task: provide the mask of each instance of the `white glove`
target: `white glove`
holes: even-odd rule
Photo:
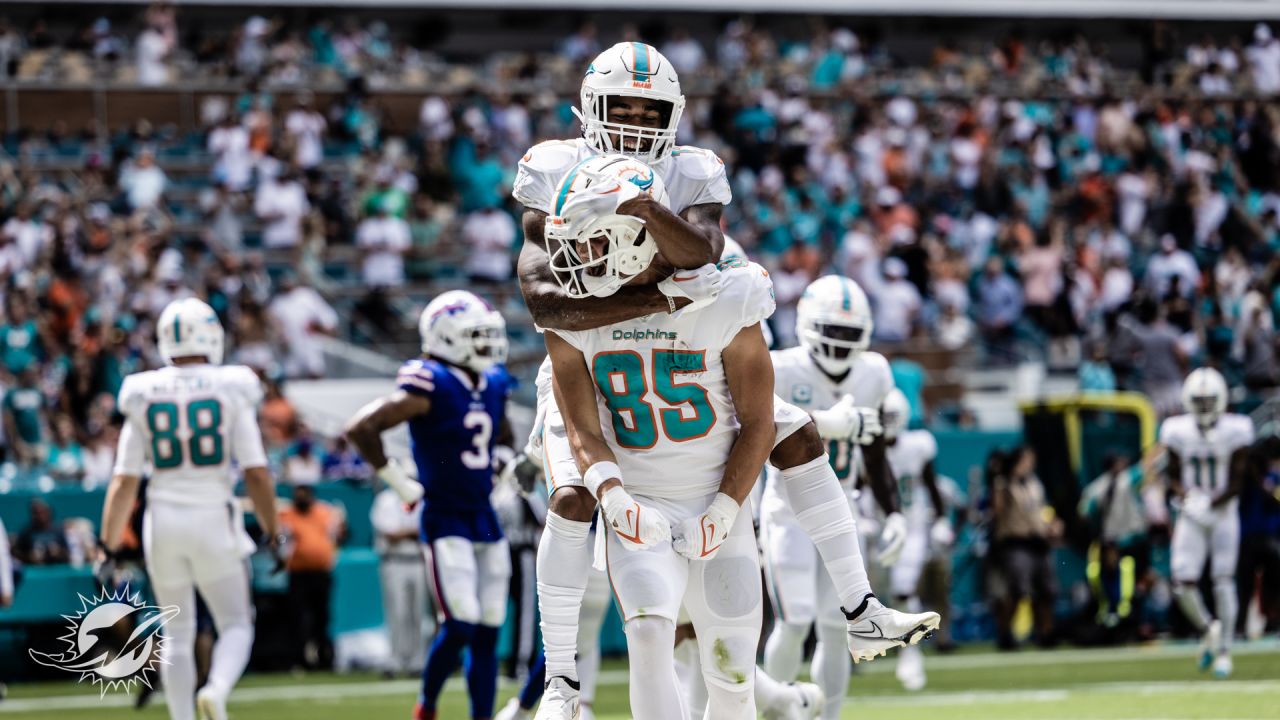
[[[636,184],[611,177],[601,175],[588,187],[576,190],[567,199],[559,215],[572,223],[585,221],[617,213],[618,208],[627,201],[636,197],[643,192]]]
[[[1205,493],[1194,493],[1186,496],[1183,501],[1182,514],[1190,521],[1203,528],[1209,528],[1214,524],[1214,520],[1211,499]]]
[[[862,445],[869,445],[883,432],[878,410],[872,408],[858,407],[854,404],[853,396],[846,394],[837,404],[826,410],[821,410],[811,413],[820,436],[829,440],[850,440]]]
[[[423,498],[424,488],[420,483],[409,477],[404,469],[396,459],[390,459],[386,465],[376,471],[376,477],[381,480],[396,493],[405,504],[411,507],[417,504]]]
[[[499,483],[509,483],[518,490],[520,494],[527,495],[534,491],[535,487],[543,480],[543,472],[536,455],[531,456],[521,452],[505,464],[499,474]]]
[[[886,568],[895,564],[899,558],[904,547],[907,533],[907,527],[905,518],[901,513],[895,512],[888,515],[886,519],[878,541],[878,561],[881,566]]]
[[[725,493],[718,493],[706,510],[701,514],[681,522],[673,530],[673,547],[677,553],[690,559],[699,560],[709,560],[713,558],[727,537],[741,508],[740,504]]]
[[[955,534],[950,520],[946,517],[940,517],[935,520],[930,529],[930,537],[931,541],[936,547],[943,548],[951,546],[955,540]]]
[[[601,500],[601,508],[606,519],[615,531],[624,548],[632,551],[645,549],[671,540],[671,529],[669,521],[657,510],[651,507],[643,506],[632,498],[621,486],[615,486],[607,490]]]
[[[679,270],[658,283],[659,291],[670,298],[689,298],[692,303],[680,309],[684,312],[694,312],[712,303],[718,296],[722,287],[722,275],[714,264],[706,264],[695,270]]]

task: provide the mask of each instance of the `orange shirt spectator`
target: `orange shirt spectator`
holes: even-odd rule
[[[306,486],[297,486],[294,491],[294,501],[280,510],[281,527],[291,536],[292,551],[288,557],[287,568],[289,572],[330,572],[336,563],[337,542],[341,532],[342,520],[340,512],[332,505],[315,499],[313,490]]]
[[[289,400],[279,391],[277,386],[271,383],[268,387],[267,396],[263,403],[260,413],[261,419],[261,426],[266,443],[270,447],[283,447],[294,439],[299,423],[297,412]]]

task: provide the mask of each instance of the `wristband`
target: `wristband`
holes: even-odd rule
[[[593,498],[598,498],[599,487],[607,480],[614,479],[621,481],[621,472],[619,467],[615,462],[603,461],[592,464],[583,475],[583,481]]]
[[[673,314],[676,312],[677,308],[675,300],[672,296],[663,294],[668,302],[669,308],[669,314]]]

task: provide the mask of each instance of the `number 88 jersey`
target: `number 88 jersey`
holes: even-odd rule
[[[267,463],[256,415],[263,396],[261,384],[254,372],[245,366],[222,366],[202,364],[170,367],[128,375],[121,387],[117,406],[125,418],[114,473],[140,477],[149,465],[148,500],[182,504],[223,504],[232,497],[235,480],[233,461],[242,468],[265,467]]]
[[[1195,417],[1188,413],[1166,419],[1161,425],[1159,441],[1179,456],[1181,467],[1180,482],[1187,493],[1206,493],[1214,498],[1227,488],[1232,454],[1238,449],[1254,442],[1254,425],[1249,417],[1237,414],[1224,414],[1211,428],[1204,432],[1197,426]]]

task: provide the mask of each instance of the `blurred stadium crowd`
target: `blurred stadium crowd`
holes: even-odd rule
[[[874,305],[878,349],[933,347],[955,351],[955,362],[1000,366],[1035,359],[1060,374],[1078,375],[1082,390],[1141,389],[1162,413],[1176,410],[1184,369],[1198,363],[1219,366],[1240,392],[1238,404],[1257,404],[1280,383],[1275,336],[1280,276],[1280,44],[1265,25],[1206,35],[1162,23],[1144,24],[1125,65],[1087,35],[1011,32],[995,41],[941,40],[923,62],[909,62],[875,36],[817,20],[795,35],[736,18],[705,38],[679,30],[649,38],[680,70],[690,101],[680,141],[714,149],[729,167],[735,198],[726,212],[727,231],[773,274],[779,307],[771,323],[780,346],[794,344],[794,303],[811,279],[836,270],[862,283]],[[109,479],[115,440],[112,400],[125,374],[157,364],[151,323],[168,301],[194,292],[211,302],[229,331],[230,360],[256,367],[269,383],[262,424],[282,479],[300,484],[367,473],[345,444],[318,445],[280,389],[286,379],[324,377],[323,334],[412,354],[414,309],[438,290],[465,283],[494,299],[507,315],[519,361],[540,359],[539,346],[512,280],[512,262],[521,240],[509,189],[518,159],[533,142],[578,134],[571,110],[584,64],[605,45],[639,36],[635,25],[589,22],[538,52],[496,53],[482,63],[458,61],[413,45],[384,22],[320,15],[305,23],[248,15],[229,34],[185,26],[180,12],[161,2],[125,23],[87,15],[75,31],[0,20],[0,72],[20,84],[105,82],[149,86],[215,79],[233,88],[202,101],[199,132],[140,122],[124,128],[29,127],[6,133],[0,158],[0,383],[3,387],[2,486],[34,472],[45,483],[101,485]],[[377,90],[423,87],[418,124],[409,133],[388,131]],[[331,104],[318,103],[309,88],[328,82],[344,89]]]

